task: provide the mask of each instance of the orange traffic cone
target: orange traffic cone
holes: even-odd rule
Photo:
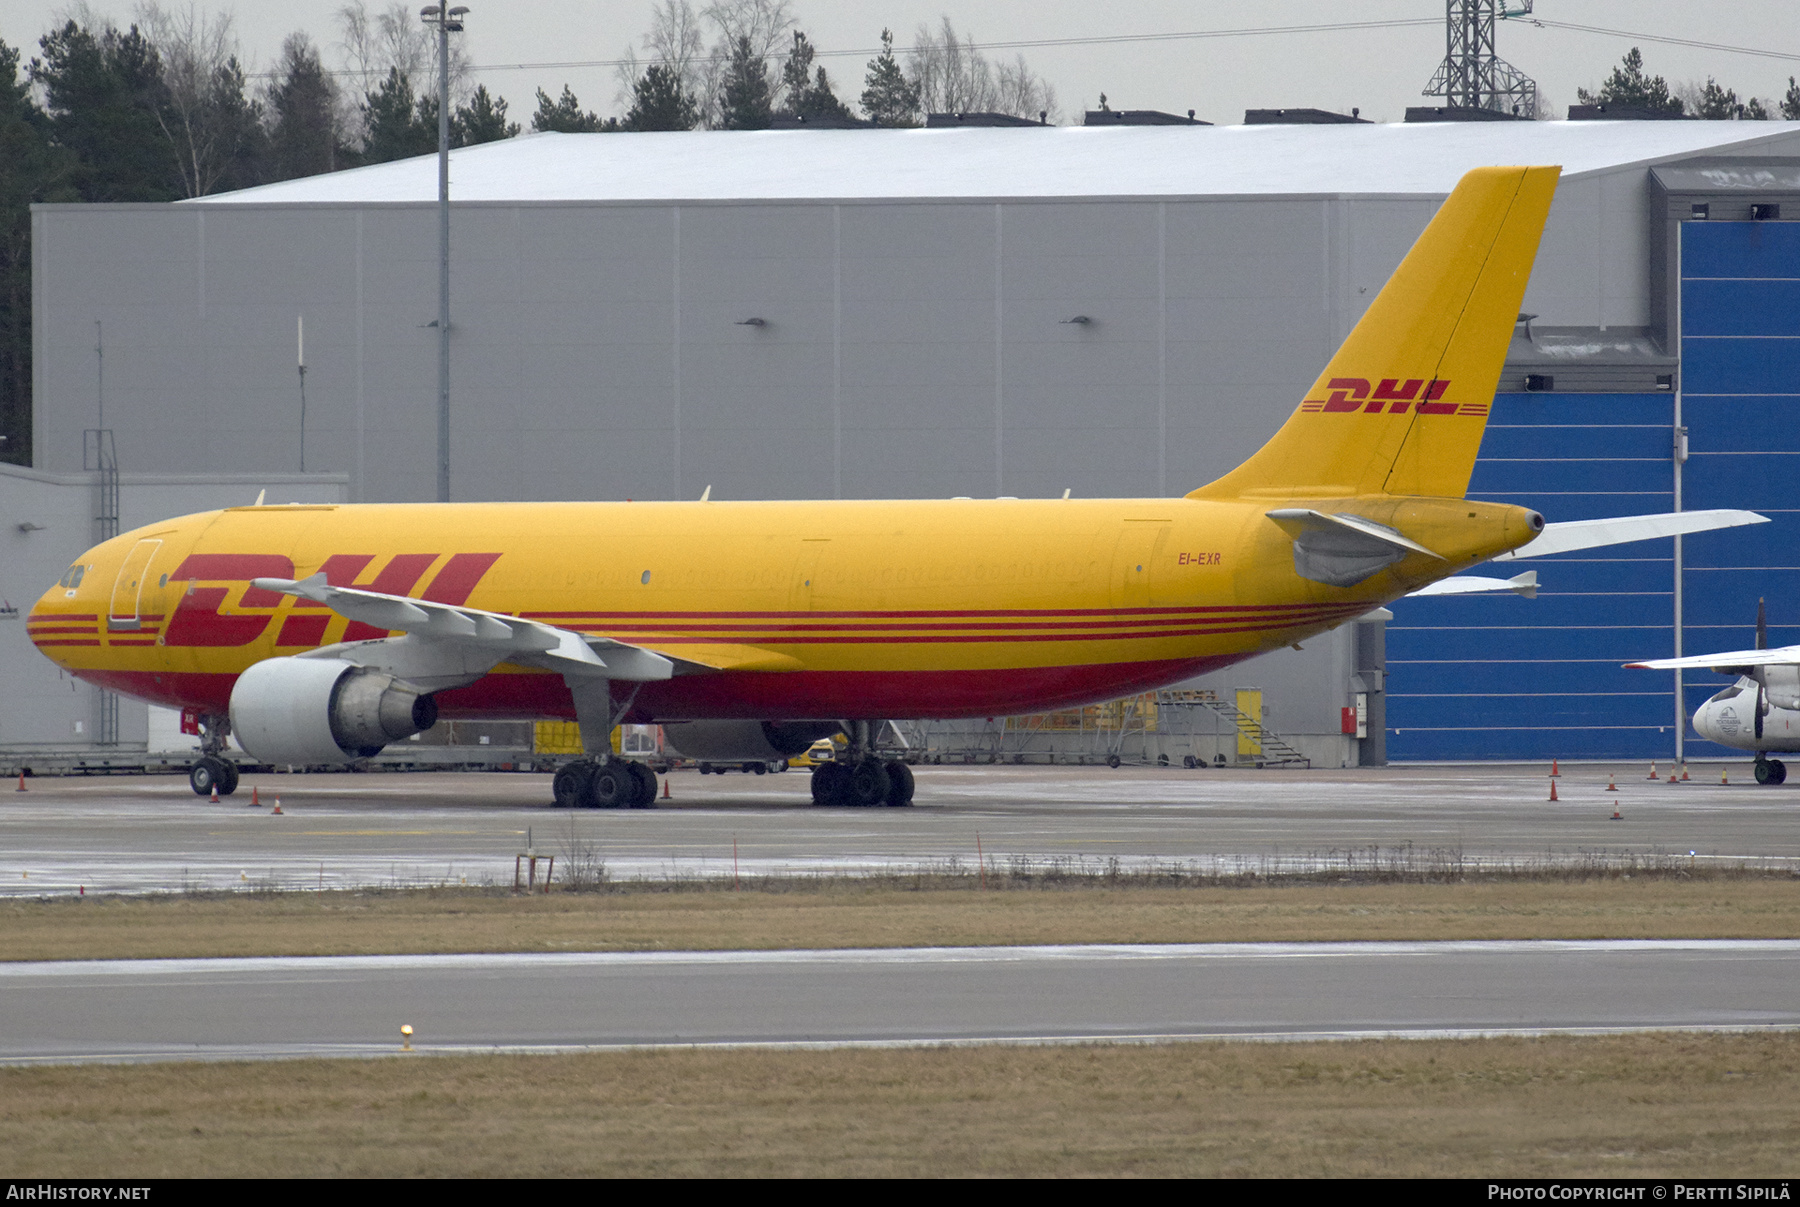
[[[277,796],[272,812],[272,815],[282,815],[283,811],[281,805],[279,796]]]
[[[1559,778],[1558,760],[1553,757],[1552,770],[1550,773],[1550,778]]]
[[[1676,770],[1672,767],[1670,775],[1668,777],[1666,782],[1670,784],[1679,784],[1679,777],[1676,772]]]
[[[1606,791],[1611,792],[1617,792],[1618,790],[1613,776],[1609,773],[1609,782]]]
[[[670,786],[670,779],[665,775],[663,782],[663,786],[662,799],[671,799]]]
[[[209,798],[209,803],[220,803],[220,799],[216,783],[214,783],[211,790]]]
[[[1622,820],[1622,814],[1616,806],[1610,820]]]
[[[1557,787],[1553,779],[1550,785],[1549,802],[1558,802]]]
[[[1689,782],[1690,778],[1687,766],[1684,761],[1681,765],[1680,781],[1684,782]]]
[[[1657,769],[1656,761],[1652,760],[1650,767],[1650,773],[1647,779],[1656,780],[1660,778]]]
[[[253,785],[252,797],[249,804],[254,807],[260,805],[259,796],[259,791],[257,787]]]
[[[1726,767],[1722,766],[1721,769],[1721,777],[1720,781],[1721,785],[1727,785],[1729,784]]]
[[[21,792],[27,791],[24,772],[21,770],[16,791]]]

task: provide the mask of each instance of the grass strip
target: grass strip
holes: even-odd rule
[[[1773,1177],[1790,1175],[1800,1143],[1800,1036],[1663,1034],[1575,1038],[896,1050],[668,1050],[552,1056],[415,1057],[375,1060],[52,1067],[0,1070],[0,1177],[384,1176],[1121,1176]]]
[[[1082,943],[1643,938],[1800,938],[1800,878],[1782,876],[1686,878],[1680,876],[1433,884],[1300,884],[1257,888],[1109,886],[1103,881],[1060,889],[907,888],[850,880],[795,882],[790,891],[636,884],[605,892],[517,896],[495,889],[439,889],[290,893],[245,893],[0,901],[0,960],[607,950],[706,950]]]

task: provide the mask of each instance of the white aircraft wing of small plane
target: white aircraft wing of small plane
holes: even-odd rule
[[[1726,671],[1740,668],[1747,674],[1751,668],[1762,666],[1800,665],[1800,645],[1769,649],[1752,649],[1678,658],[1632,662],[1622,665],[1635,669],[1712,669]]]
[[[1752,511],[1735,509],[1709,509],[1692,511],[1547,523],[1539,536],[1525,546],[1489,560],[1496,562],[1511,561],[1658,538],[1768,522],[1768,517]],[[1446,578],[1410,594],[1407,598],[1501,591],[1509,591],[1534,599],[1538,585],[1534,574],[1505,579],[1465,575]]]

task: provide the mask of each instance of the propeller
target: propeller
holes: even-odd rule
[[[1759,665],[1753,669],[1753,676],[1757,686],[1756,706],[1754,712],[1754,735],[1759,745],[1763,735],[1764,715],[1768,708],[1766,693],[1766,682],[1765,669]],[[1767,649],[1766,605],[1764,598],[1759,598],[1756,623],[1756,636],[1755,649],[1760,650]]]

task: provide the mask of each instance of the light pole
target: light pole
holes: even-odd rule
[[[421,18],[428,27],[435,27],[438,37],[439,89],[438,125],[439,129],[439,313],[437,322],[439,347],[438,442],[437,500],[444,503],[450,499],[449,318],[450,291],[449,285],[450,228],[449,185],[449,33],[463,31],[462,16],[470,10],[465,6],[430,5],[421,9]]]

